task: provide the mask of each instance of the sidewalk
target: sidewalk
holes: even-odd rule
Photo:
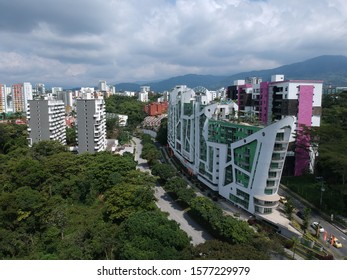
[[[292,260],[293,252],[293,251],[289,249],[285,248],[284,249],[285,253],[291,257]],[[296,253],[295,252],[294,259],[297,260],[305,260],[305,259],[301,257],[301,256]]]

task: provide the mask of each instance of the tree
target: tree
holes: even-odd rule
[[[2,153],[6,154],[18,148],[28,147],[27,140],[27,126],[25,125],[21,125],[6,123],[0,123],[0,153]]]
[[[174,176],[176,177],[168,178],[167,181],[164,187],[166,191],[170,192],[177,193],[178,190],[182,188],[186,188],[187,186],[187,182],[183,179],[180,177]]]
[[[119,223],[127,219],[131,214],[141,210],[151,210],[155,209],[154,200],[155,202],[154,194],[153,190],[148,187],[133,185],[123,183],[114,187],[108,191],[105,195],[105,209],[107,218],[115,222]]]
[[[303,229],[305,233],[306,231],[307,230],[309,226],[309,222],[311,215],[311,209],[306,207],[304,208],[303,219]]]
[[[106,108],[106,112],[108,113],[123,114],[128,115],[128,127],[133,130],[142,122],[145,116],[144,108],[144,104],[136,99],[136,97],[131,97],[116,95],[112,95],[105,100]]]
[[[122,223],[119,237],[119,257],[122,259],[146,259],[157,260],[182,259],[184,254],[183,253],[190,245],[190,240],[186,233],[180,229],[178,223],[172,220],[168,220],[166,216],[161,211],[138,211],[140,212],[133,213],[127,220]]]
[[[119,130],[118,138],[116,139],[118,139],[120,144],[123,145],[127,143],[129,143],[130,139],[131,139],[129,131],[127,131],[123,129]]]
[[[51,141],[53,140],[46,140],[44,141],[40,141],[36,143],[33,144],[32,149],[32,153],[34,158],[39,159],[56,154],[67,151],[66,147],[58,141],[57,140]]]
[[[286,214],[288,219],[291,220],[292,218],[293,212],[295,207],[294,206],[291,198],[288,198],[287,203],[284,204],[284,208],[285,214]]]
[[[72,146],[76,146],[77,144],[77,138],[76,131],[75,127],[66,127],[66,141],[67,145]]]
[[[176,175],[176,171],[174,167],[173,167],[169,164],[165,164],[157,163],[152,166],[152,174],[159,177],[161,181],[165,182]]]
[[[167,118],[165,118],[161,120],[161,123],[158,131],[157,134],[156,140],[162,145],[165,146],[167,143],[167,130],[168,132],[167,123]]]
[[[244,245],[237,244],[233,245],[229,243],[218,240],[209,240],[198,245],[192,249],[192,258],[198,260],[202,259],[203,260],[265,260],[269,259],[269,254],[268,256],[267,250],[259,250],[250,244]]]
[[[345,152],[347,148],[347,131],[338,126],[330,124],[332,125],[323,125],[319,128],[320,140],[319,150],[320,154],[320,165],[324,168],[325,172],[324,176],[331,181],[337,183],[335,179],[326,171],[331,170],[333,174],[339,175],[340,181],[345,186],[347,175],[347,157]]]
[[[150,143],[145,143],[143,146],[141,156],[142,158],[147,160],[150,165],[154,164],[161,156],[160,151],[158,151],[158,150],[154,144]]]
[[[107,118],[106,121],[106,136],[109,140],[110,139],[114,138],[115,131],[118,127],[119,118],[117,117],[113,117],[115,118]]]

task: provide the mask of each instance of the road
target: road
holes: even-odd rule
[[[209,234],[184,211],[165,191],[161,186],[157,185],[155,188],[155,196],[157,200],[156,204],[160,210],[169,214],[169,219],[175,220],[179,224],[181,229],[187,233],[191,238],[191,244],[195,245],[203,243],[207,240],[213,239],[213,237]],[[133,141],[135,144],[135,153],[134,157],[138,164],[138,169],[144,172],[150,172],[149,166],[146,160],[145,160],[140,157],[142,149],[141,139],[133,137]]]
[[[342,248],[336,248],[326,242],[323,241],[324,235],[322,232],[320,235],[320,239],[327,249],[328,247],[334,255],[342,258],[347,256],[347,236],[328,221],[324,220],[319,214],[318,212],[313,209],[311,213],[310,225],[314,222],[319,222],[326,232],[327,230],[328,237],[333,234],[340,241],[343,246]],[[280,188],[279,194],[287,197],[291,197],[294,207],[303,213],[305,206],[301,201],[293,196],[291,196],[284,190]],[[315,230],[309,225],[309,230],[314,236]],[[297,218],[299,220],[301,219]]]
[[[195,245],[203,243],[207,240],[213,239],[213,237],[205,231],[204,231],[202,227],[192,219],[190,217],[172,198],[168,195],[162,187],[156,186],[155,192],[155,196],[158,200],[156,204],[161,211],[169,213],[169,218],[176,221],[180,226],[180,228],[188,234],[191,238],[191,244]]]

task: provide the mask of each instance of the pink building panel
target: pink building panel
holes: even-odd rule
[[[261,101],[260,108],[260,121],[264,124],[266,124],[268,120],[269,99],[269,82],[261,82],[260,85],[260,103]]]
[[[303,133],[304,127],[310,127],[312,119],[312,109],[313,95],[314,85],[302,85],[298,87],[298,94],[299,92],[298,101],[299,101],[298,108],[298,116],[296,148],[295,171],[295,176],[300,176],[304,172],[309,169],[310,159],[309,151],[310,143],[310,136]]]

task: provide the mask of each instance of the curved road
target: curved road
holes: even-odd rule
[[[186,213],[165,191],[161,186],[157,185],[155,189],[155,196],[157,200],[156,204],[161,211],[169,213],[169,219],[175,220],[179,224],[181,229],[186,232],[191,239],[191,244],[195,245],[203,243],[207,240],[213,239],[213,237],[209,234]],[[135,144],[135,154],[134,158],[138,163],[138,169],[144,172],[150,172],[149,166],[146,160],[145,160],[140,157],[142,149],[141,139],[133,137],[133,141]]]

